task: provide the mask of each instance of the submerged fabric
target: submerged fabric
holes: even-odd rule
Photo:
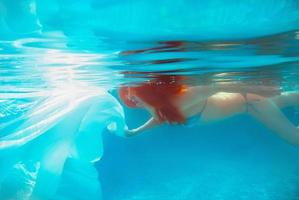
[[[43,127],[38,127],[44,132],[38,132],[30,131],[25,134],[16,134],[19,130],[0,139],[0,142],[2,150],[0,155],[1,159],[0,172],[0,199],[19,199],[20,195],[24,199],[38,198],[43,199],[72,199],[73,193],[71,185],[76,187],[78,193],[80,188],[83,194],[90,194],[89,199],[100,199],[101,194],[100,189],[100,185],[93,162],[100,159],[103,153],[102,137],[101,134],[109,129],[106,128],[113,124],[114,128],[109,130],[121,135],[125,127],[123,110],[117,101],[109,93],[96,96],[91,96],[82,101],[73,109],[51,122],[51,124],[43,123]],[[20,128],[21,130],[25,129],[24,125],[28,126],[38,123],[39,117],[30,119],[30,124],[26,121]],[[87,199],[86,195],[75,197],[78,199]],[[87,187],[80,187],[83,183],[77,180],[82,180]],[[21,142],[9,142],[11,141],[23,141]],[[21,140],[23,136],[26,140]]]

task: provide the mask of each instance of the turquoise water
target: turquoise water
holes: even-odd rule
[[[252,117],[245,114],[207,125],[181,126],[164,125],[132,138],[123,138],[125,126],[135,127],[143,123],[149,116],[143,109],[129,109],[122,105],[116,95],[118,86],[126,84],[134,84],[148,80],[158,74],[183,75],[188,77],[191,85],[222,83],[243,83],[253,85],[273,85],[285,92],[299,92],[299,3],[295,0],[250,0],[246,1],[226,0],[151,0],[100,0],[71,1],[67,0],[0,0],[0,200],[13,199],[48,199],[161,200],[227,200],[231,199],[284,200],[299,200],[299,149],[284,141]],[[299,106],[283,109],[284,114],[298,127],[299,121]]]

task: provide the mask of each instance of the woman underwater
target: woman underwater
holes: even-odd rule
[[[148,129],[164,123],[175,124],[185,124],[196,121],[199,123],[208,123],[227,118],[238,114],[247,113],[253,116],[285,140],[294,145],[299,146],[299,129],[287,119],[280,109],[285,107],[299,105],[299,93],[280,93],[276,87],[268,86],[254,86],[239,84],[217,84],[196,86],[186,85],[187,77],[171,75],[160,75],[152,80],[135,86],[125,87],[121,87],[118,92],[120,98],[125,105],[132,108],[142,107],[148,110],[152,116],[149,120],[142,125],[134,129],[127,130],[127,136],[132,136]]]

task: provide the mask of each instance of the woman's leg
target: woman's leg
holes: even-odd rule
[[[280,95],[272,98],[270,99],[280,108],[282,108],[290,106],[299,106],[299,92],[285,92]]]
[[[256,95],[249,94],[247,95],[248,107],[248,113],[250,114],[260,121],[266,126],[288,142],[294,145],[299,146],[299,129],[295,125],[291,123],[285,115],[281,112],[280,108],[290,105],[299,104],[296,101],[296,96],[281,96],[279,100],[278,96],[276,100],[266,99]]]
[[[293,106],[299,104],[297,99],[299,95],[294,93],[290,94],[286,93],[280,96],[271,99],[267,99],[258,95],[252,94],[245,94],[243,95],[235,93],[219,93],[216,95],[214,95],[209,98],[205,109],[202,113],[201,118],[202,123],[212,122],[220,120],[239,114],[246,112],[252,115],[270,129],[274,131],[278,135],[290,143],[294,145],[299,146],[299,129],[287,119],[287,117],[281,112],[280,108],[288,106]]]

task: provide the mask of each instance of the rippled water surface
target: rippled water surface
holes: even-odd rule
[[[66,90],[77,85],[103,88],[108,89],[114,88],[123,83],[135,83],[153,77],[157,74],[173,74],[191,76],[193,84],[206,84],[216,82],[247,82],[251,84],[271,83],[279,86],[285,91],[298,90],[298,72],[299,54],[298,47],[299,43],[298,32],[294,31],[272,36],[244,40],[218,41],[153,41],[149,42],[135,41],[121,41],[81,38],[68,38],[57,35],[39,38],[29,38],[0,42],[1,76],[0,94],[3,102],[10,100],[20,100],[26,98],[34,98],[46,96],[51,91],[57,89]]]

